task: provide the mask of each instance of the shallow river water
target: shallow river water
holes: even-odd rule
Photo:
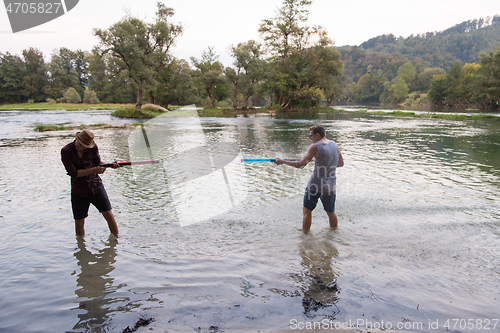
[[[106,112],[31,112],[0,112],[0,332],[121,332],[143,318],[155,318],[149,327],[159,332],[241,332],[318,327],[389,328],[422,332],[500,332],[500,153],[500,120],[467,121],[403,118],[352,113],[272,115],[258,114],[230,118],[174,117],[150,122],[135,129],[111,128],[94,130],[103,161],[159,158],[159,165],[111,170],[102,175],[121,232],[118,240],[111,236],[101,215],[91,206],[84,239],[75,237],[70,202],[70,181],[60,160],[60,148],[72,141],[76,130],[36,134],[31,129],[38,124],[125,123]],[[339,169],[336,208],[340,227],[331,231],[320,203],[314,212],[311,232],[305,235],[301,230],[303,190],[312,170],[312,163],[301,170],[269,163],[241,163],[240,158],[277,157],[300,158],[310,145],[308,128],[320,122],[327,128],[327,137],[339,143],[346,165]]]

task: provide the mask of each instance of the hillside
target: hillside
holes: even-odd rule
[[[344,65],[344,75],[355,82],[363,75],[371,72],[384,75],[389,81],[396,77],[398,68],[406,62],[410,61],[415,67],[417,71],[426,68],[442,68],[448,72],[455,62],[459,61],[463,64],[468,63],[479,63],[479,56],[481,52],[488,52],[500,47],[500,16],[496,15],[491,18],[469,20],[456,25],[444,31],[438,32],[430,32],[419,35],[412,35],[408,37],[396,37],[392,34],[377,36],[363,43],[358,47],[341,47],[337,49],[341,52]]]

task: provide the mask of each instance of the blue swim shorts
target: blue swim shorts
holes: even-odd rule
[[[311,211],[315,209],[319,199],[321,199],[323,206],[325,211],[330,213],[335,211],[335,207],[336,193],[335,191],[329,192],[331,193],[321,195],[321,193],[311,194],[308,188],[306,188],[303,201],[303,206]]]

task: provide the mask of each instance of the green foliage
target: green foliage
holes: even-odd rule
[[[224,75],[224,65],[218,60],[219,56],[214,53],[214,48],[209,46],[207,51],[203,51],[201,61],[193,57],[191,59],[197,70],[193,73],[199,86],[199,91],[204,91],[209,101],[209,106],[214,107],[217,100],[224,99],[227,95],[227,91],[222,87],[226,82]],[[219,86],[219,92],[217,95],[217,86]]]
[[[22,59],[16,55],[12,55],[8,52],[5,54],[0,53],[0,103],[18,103],[25,100],[23,81],[24,76],[26,73],[25,65]]]
[[[48,84],[48,78],[47,69],[42,52],[37,49],[31,48],[22,51],[26,71],[23,77],[23,94],[29,99],[31,99],[37,102],[45,100],[47,96]]]
[[[231,55],[234,59],[234,65],[235,69],[228,67],[225,71],[226,78],[233,85],[233,107],[236,108],[240,105],[240,95],[243,100],[241,103],[243,108],[247,108],[249,104],[249,99],[258,93],[262,86],[265,77],[267,65],[264,59],[262,58],[263,54],[262,45],[250,39],[247,43],[240,43],[236,46],[231,46],[230,49]]]
[[[47,98],[46,101],[48,104],[56,104],[57,103],[54,99],[50,98]]]
[[[86,89],[84,93],[83,103],[88,104],[98,104],[100,103],[99,99],[94,91]]]
[[[89,88],[96,93],[99,99],[103,103],[123,103],[127,104],[135,102],[137,98],[136,94],[137,88],[127,75],[126,71],[122,71],[116,63],[116,59],[108,55],[102,56],[96,53],[94,53],[88,57],[89,64],[88,68],[89,78]]]
[[[396,77],[399,68],[408,61],[408,60],[399,54],[395,54],[376,52],[370,52],[358,47],[352,47],[350,48],[343,48],[339,49],[342,57],[342,61],[344,65],[344,75],[349,79],[355,82],[357,82],[361,76],[367,73],[372,73],[378,75],[382,75],[391,81]]]
[[[49,94],[53,99],[62,98],[64,91],[69,87],[73,87],[82,97],[84,93],[84,88],[88,81],[87,75],[88,71],[88,63],[87,52],[79,50],[77,51],[72,51],[63,47],[52,54],[51,61],[48,66],[50,76],[49,85],[50,85]]]
[[[407,84],[409,84],[415,79],[416,75],[414,66],[410,63],[409,62],[404,64],[398,69],[398,77],[402,79]]]
[[[485,83],[492,72],[479,70],[477,74],[473,73],[456,75],[459,71],[454,67],[458,60],[459,64],[470,63],[477,63],[480,59],[480,50],[493,50],[500,46],[500,18],[498,15],[492,18],[466,21],[442,32],[433,32],[406,38],[389,35],[378,36],[367,41],[359,47],[340,48],[344,65],[344,74],[351,82],[356,82],[367,73],[372,74],[383,75],[392,83],[386,86],[379,100],[386,102],[395,102],[395,98],[389,89],[395,88],[394,79],[399,75],[405,82],[410,92],[417,91],[423,94],[431,89],[431,81],[435,75],[442,75],[451,70],[451,75],[446,83],[448,92],[443,93],[441,88],[435,83],[430,100],[440,101],[440,104],[452,106],[463,106],[472,104],[493,106],[496,101],[495,97],[488,102],[485,91],[485,86],[477,83],[476,77],[483,76]],[[352,85],[346,84],[343,93],[343,99],[360,101],[356,95]],[[410,68],[414,69],[414,77]],[[399,88],[403,88],[403,84],[399,84]]]
[[[357,101],[364,102],[378,102],[381,94],[384,90],[384,83],[386,80],[384,76],[372,74],[367,73],[360,78],[354,88],[353,95],[352,99]]]
[[[276,17],[262,21],[259,32],[263,37],[270,54],[269,67],[267,71],[268,77],[263,88],[275,102],[285,108],[291,108],[300,107],[304,108],[313,107],[319,103],[318,98],[324,98],[324,91],[328,89],[328,95],[331,99],[337,92],[335,84],[335,76],[342,76],[342,64],[338,52],[334,50],[328,50],[333,42],[329,39],[325,30],[319,26],[313,27],[306,25],[309,13],[308,7],[312,2],[308,0],[284,0],[283,5],[277,12]]]
[[[421,92],[425,92],[429,91],[432,78],[436,75],[441,75],[446,74],[445,70],[441,68],[425,68],[422,72],[418,74],[417,81],[417,90]]]
[[[428,95],[429,100],[432,104],[441,105],[445,104],[446,96],[447,98],[448,84],[448,80],[446,74],[439,75],[434,75],[431,81],[430,88]]]
[[[169,22],[169,18],[174,15],[173,9],[167,7],[161,3],[157,3],[158,10],[155,23],[151,24],[130,16],[114,24],[108,30],[94,29],[94,35],[98,37],[100,41],[99,48],[101,55],[110,54],[114,59],[121,71],[126,71],[131,80],[133,80],[137,87],[137,100],[136,107],[141,108],[143,101],[143,92],[146,87],[151,87],[155,85],[158,68],[168,63],[169,54],[169,50],[177,38],[181,35],[183,30],[182,26],[173,24]]]
[[[480,52],[484,50],[493,50],[500,46],[500,20],[497,14],[496,16],[488,22],[489,19],[480,19],[465,21],[446,30],[441,32],[430,32],[419,35],[412,35],[406,38],[389,35],[378,36],[367,41],[361,44],[361,48],[371,52],[380,52],[392,54],[399,54],[415,63],[418,57],[425,67],[439,67],[449,70],[458,59],[462,63],[471,63],[478,62]]]
[[[482,61],[481,65],[473,64],[466,64],[462,67],[458,61],[446,75],[435,75],[432,80],[428,96],[430,101],[434,104],[465,108],[472,107],[497,107],[500,100],[500,94],[494,95],[495,91],[500,92],[498,85],[500,82],[500,57],[496,60],[497,64],[495,66],[495,54],[500,54],[500,47],[495,53],[491,52],[490,56],[482,55]],[[492,92],[494,94],[487,94]],[[494,83],[491,85],[487,84]]]
[[[473,84],[475,95],[472,99],[481,105],[490,107],[497,106],[500,102],[500,46],[495,52],[483,53],[480,55],[481,65],[477,72],[477,76],[475,81]]]
[[[167,106],[171,104],[186,105],[199,103],[199,94],[194,84],[192,77],[192,71],[187,61],[185,60],[178,60],[174,58],[167,66],[161,68],[157,78],[158,84],[155,89],[154,94],[159,101],[163,105]]]
[[[34,131],[40,132],[51,131],[66,130],[70,130],[73,128],[70,126],[66,126],[48,125],[39,125],[34,128]]]
[[[74,89],[76,88],[71,87],[64,93],[63,97],[66,103],[80,103],[82,100],[80,96],[76,90]]]
[[[112,112],[112,115],[118,117],[130,118],[147,119],[154,118],[163,114],[165,113],[159,111],[155,109],[152,110],[150,109],[137,109],[136,107],[132,106],[123,106]]]

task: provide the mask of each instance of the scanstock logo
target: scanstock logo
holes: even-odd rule
[[[65,14],[72,9],[78,4],[79,0],[28,0],[4,0],[5,7],[7,12],[13,33],[19,32],[25,30],[38,26],[55,19]]]
[[[245,168],[241,162],[242,156],[235,132],[230,129],[231,125],[223,130],[219,126],[208,121],[202,123],[194,105],[169,112],[146,122],[132,131],[128,138],[129,152],[131,160],[141,160],[158,159],[161,163],[154,165],[137,165],[132,167],[138,189],[142,192],[148,192],[148,197],[157,198],[151,200],[151,209],[165,209],[173,221],[177,221],[182,227],[214,218],[237,207],[247,197],[248,183]]]

